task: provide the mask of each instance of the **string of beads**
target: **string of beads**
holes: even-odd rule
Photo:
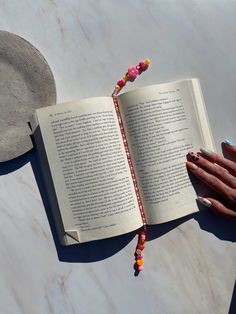
[[[138,272],[139,272],[143,270],[143,260],[142,251],[143,251],[145,247],[146,235],[146,225],[144,225],[140,231],[139,233],[138,242],[135,253],[135,258],[136,262],[135,267]]]

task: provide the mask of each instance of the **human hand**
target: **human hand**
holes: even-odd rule
[[[230,159],[225,158],[216,153],[211,151],[207,149],[199,149],[202,151],[198,153],[191,152],[186,155],[187,160],[186,165],[187,169],[191,171],[191,173],[216,192],[217,192],[219,199],[224,199],[224,201],[219,200],[216,198],[205,196],[198,196],[198,200],[203,204],[211,209],[224,215],[236,219],[236,147],[229,140],[225,140],[223,144],[223,149],[230,155]]]

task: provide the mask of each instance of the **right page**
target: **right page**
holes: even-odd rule
[[[196,78],[171,83],[149,86],[133,91],[122,94],[118,98],[121,114],[124,123],[127,138],[131,152],[146,214],[148,224],[162,223],[171,220],[187,215],[198,210],[196,199],[197,181],[193,186],[185,167],[186,155],[187,151],[199,151],[199,147],[205,147],[214,150],[214,146],[199,82]]]

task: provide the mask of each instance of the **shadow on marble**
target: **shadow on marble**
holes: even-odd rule
[[[0,175],[4,175],[12,172],[22,167],[30,161],[41,196],[52,233],[59,260],[65,262],[95,262],[109,257],[115,254],[121,250],[137,235],[137,231],[132,232],[124,235],[97,241],[67,246],[63,246],[60,242],[50,206],[45,187],[37,162],[35,151],[33,150],[18,158],[8,162],[0,163]],[[159,226],[158,228],[150,227],[150,238],[156,238],[168,232],[190,218],[186,216],[185,218]]]
[[[34,150],[33,150],[18,158],[8,162],[0,163],[0,175],[4,175],[12,172],[20,168],[30,161],[35,177],[42,199],[49,223],[57,251],[58,257],[59,260],[65,262],[94,262],[105,259],[115,254],[121,250],[136,236],[137,232],[135,231],[124,235],[102,240],[68,246],[63,246],[59,240],[46,191],[40,171],[37,162]],[[201,229],[212,233],[220,239],[236,242],[235,222],[229,221],[224,217],[218,216],[214,213],[205,210],[181,218],[170,222],[148,227],[148,240],[150,241],[159,237],[167,233],[181,224],[193,218],[198,222]]]
[[[232,297],[230,306],[229,310],[229,314],[235,314],[236,312],[236,280],[235,283]]]
[[[53,237],[57,252],[59,260],[65,262],[95,262],[109,257],[115,254],[123,248],[132,240],[136,233],[136,232],[129,233],[124,235],[102,240],[85,243],[77,244],[66,246],[61,244],[58,233],[53,216],[51,206],[47,194],[42,176],[39,168],[37,163],[37,159],[35,154],[31,154],[30,160],[35,177],[41,196],[47,216]]]
[[[200,228],[205,231],[209,232],[215,235],[219,239],[232,242],[236,242],[236,221],[229,218],[223,216],[217,213],[215,213],[208,209],[198,201],[196,201],[200,211],[190,216],[196,220],[199,224]],[[219,199],[216,193],[204,184],[190,172],[188,173],[189,177],[196,192],[196,195],[207,195]]]
[[[186,216],[172,221],[156,225],[152,225],[148,226],[148,241],[150,241],[160,237],[167,233],[173,229],[174,229],[185,222],[193,218],[194,217],[194,213],[190,215]]]
[[[31,151],[24,154],[17,158],[10,160],[11,161],[0,162],[0,176],[8,174],[17,170],[18,169],[19,169],[29,162],[30,162],[31,157],[32,153],[32,151]]]
[[[201,229],[205,231],[209,232],[213,234],[218,238],[225,241],[236,242],[236,221],[213,212],[209,210],[205,210],[195,214],[193,218],[198,222]]]
[[[201,204],[199,204],[200,211],[196,213],[165,223],[153,226],[148,226],[148,240],[152,240],[158,238],[187,221],[191,219],[195,219],[198,223],[201,229],[205,231],[213,234],[219,239],[226,241],[232,242],[236,242],[236,221],[228,219],[219,214],[212,212],[209,210],[201,209]]]
[[[28,163],[30,163],[32,167],[37,184],[44,206],[51,230],[53,238],[57,251],[59,261],[70,262],[93,262],[101,260],[113,255],[119,251],[127,245],[133,238],[137,234],[134,232],[120,236],[103,240],[84,243],[78,245],[64,246],[60,243],[59,238],[57,233],[47,195],[41,174],[38,166],[36,156],[34,149],[21,156],[13,160],[0,163],[0,176],[8,174],[13,172],[19,169]]]
[[[205,231],[209,232],[215,235],[219,239],[232,242],[236,242],[236,221],[231,220],[213,212],[209,210],[207,210],[205,206],[200,203],[201,202],[196,201],[197,205],[200,211],[189,215],[166,223],[160,224],[156,226],[148,226],[148,236],[150,241],[161,236],[182,224],[187,221],[191,219],[195,219],[199,224],[200,228]],[[197,195],[204,195],[205,193],[214,196],[215,194],[214,192],[204,185],[194,176],[189,171],[189,178],[192,183]]]

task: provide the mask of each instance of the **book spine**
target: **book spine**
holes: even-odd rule
[[[146,217],[144,209],[140,191],[134,168],[133,163],[128,144],[125,131],[123,122],[121,116],[119,108],[118,101],[116,96],[113,96],[113,100],[120,128],[124,146],[131,174],[137,198],[138,204],[140,211],[143,223],[145,225],[147,224]]]

